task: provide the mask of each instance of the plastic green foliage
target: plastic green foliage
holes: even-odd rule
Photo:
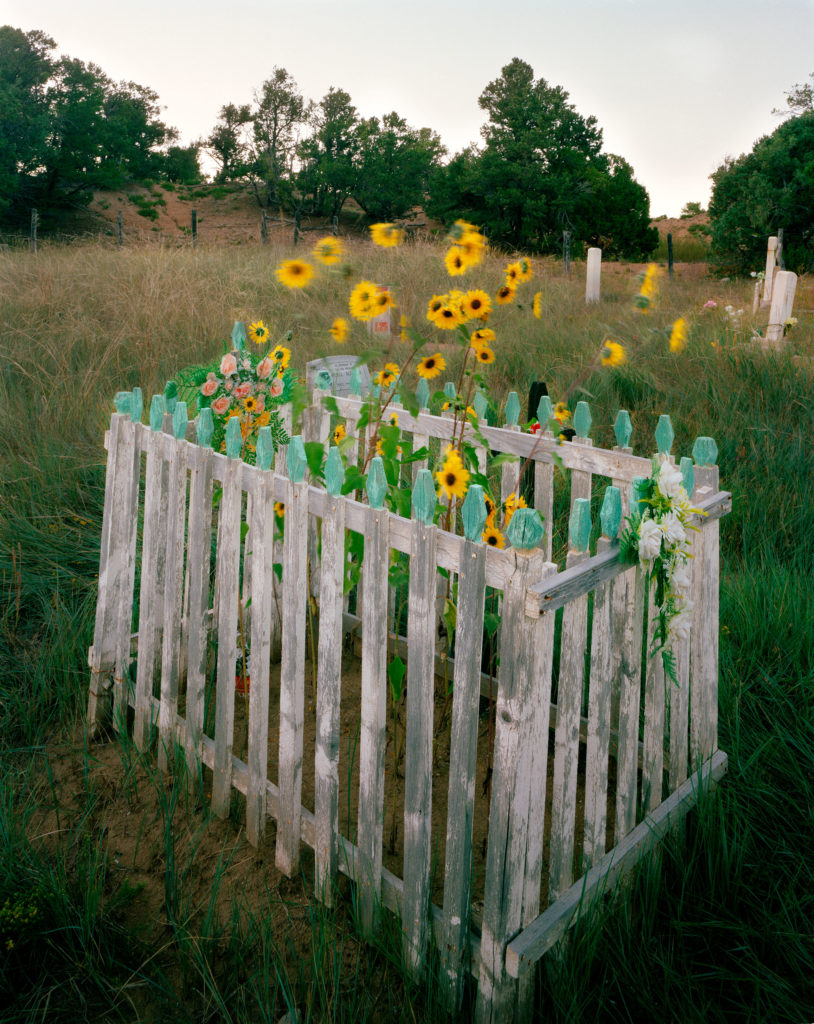
[[[536,412],[537,419],[543,429],[548,430],[550,421],[554,416],[554,409],[549,395],[544,395],[540,398]]]
[[[149,417],[150,429],[156,432],[161,430],[163,422],[163,418],[165,410],[165,399],[163,395],[159,394],[154,394],[151,400]]]
[[[343,461],[338,447],[332,445],[329,450],[325,465],[325,483],[327,491],[333,496],[337,496],[341,494],[342,486],[344,482],[345,472]]]
[[[683,485],[688,495],[691,495],[694,489],[694,466],[692,458],[685,456],[680,459],[680,468],[683,479]]]
[[[539,514],[535,509],[521,508],[516,511],[512,517],[507,530],[507,539],[513,548],[521,550],[530,550],[538,547],[544,536],[545,531]]]
[[[296,435],[291,438],[286,455],[286,459],[289,477],[293,482],[297,483],[302,481],[308,464],[302,435]]]
[[[468,489],[461,510],[465,537],[471,541],[480,541],[485,526],[487,517],[487,512],[482,485],[472,484]]]
[[[714,439],[710,437],[699,436],[695,442],[692,451],[693,456],[696,465],[703,466],[713,466],[716,464],[718,455],[718,448]]]
[[[436,506],[436,493],[432,475],[429,469],[422,469],[418,473],[412,494],[412,507],[416,518],[426,524],[430,524],[432,522]]]
[[[575,432],[578,438],[587,438],[592,424],[592,418],[588,404],[585,400],[578,402],[574,413],[573,422]]]
[[[397,704],[400,700],[403,692],[403,681],[406,671],[406,667],[402,659],[397,654],[388,664],[387,672],[393,701]]]
[[[572,549],[577,552],[588,552],[592,524],[591,522],[590,499],[579,498],[574,501],[569,523],[569,538]]]
[[[201,447],[210,448],[212,445],[212,439],[214,431],[214,421],[211,409],[207,407],[199,411],[197,422],[197,442]]]
[[[225,435],[226,454],[230,459],[239,458],[241,454],[243,443],[239,419],[238,417],[233,417],[228,420]]]
[[[388,489],[387,481],[381,456],[375,456],[370,463],[366,484],[366,489],[370,506],[376,509],[381,509]]]
[[[506,424],[509,426],[515,426],[518,422],[520,411],[520,405],[518,396],[515,391],[511,391],[508,395],[505,407],[505,412]]]
[[[444,393],[449,401],[454,401],[457,397],[457,390],[454,383],[449,381],[444,384]]]
[[[476,392],[473,401],[473,407],[479,420],[483,420],[485,417],[488,405],[488,401],[484,393],[480,390]]]
[[[267,470],[271,468],[275,450],[272,432],[270,426],[264,426],[258,432],[256,444],[256,465],[258,469]]]
[[[188,420],[186,402],[177,402],[176,406],[173,412],[173,434],[175,438],[180,440],[185,438],[186,431]]]
[[[359,366],[355,366],[351,371],[349,383],[351,393],[357,396],[361,396],[361,370]]]
[[[609,485],[606,489],[600,513],[600,519],[603,535],[610,539],[615,539],[618,533],[621,524],[622,510],[621,492],[617,486]]]
[[[425,410],[428,408],[430,396],[430,390],[428,382],[425,378],[421,378],[416,389],[416,397],[421,410]]]
[[[642,497],[646,495],[649,487],[649,479],[642,477],[634,477],[631,482],[631,512],[641,514],[647,506]]]
[[[241,352],[244,348],[246,340],[246,333],[244,323],[241,321],[235,321],[232,333],[232,348]]]
[[[131,405],[130,414],[132,422],[141,422],[143,411],[143,397],[141,387],[135,387],[131,394]]]
[[[620,409],[616,417],[614,424],[614,431],[618,446],[624,448],[628,447],[632,433],[632,424],[630,416],[627,410]]]
[[[132,397],[130,392],[120,391],[114,395],[114,405],[118,414],[124,414],[129,415],[132,407]]]
[[[674,432],[670,418],[668,414],[662,414],[659,419],[655,432],[655,437],[659,453],[666,455],[670,453],[674,439]]]
[[[171,380],[166,383],[164,391],[165,411],[171,414],[173,413],[178,399],[178,390],[176,382]]]

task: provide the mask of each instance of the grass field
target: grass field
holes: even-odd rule
[[[264,319],[277,337],[292,329],[293,364],[340,350],[326,333],[334,316],[346,315],[349,287],[363,276],[393,286],[401,314],[421,329],[429,296],[460,284],[445,275],[440,250],[423,244],[382,251],[360,243],[350,250],[348,276],[324,273],[306,292],[285,291],[273,277],[277,260],[294,254],[271,247],[212,249],[68,247],[0,255],[0,1020],[276,1021],[295,1006],[303,1020],[441,1021],[432,978],[416,989],[401,974],[396,928],[374,949],[358,940],[349,890],[330,913],[309,901],[308,878],[284,880],[246,844],[235,824],[208,821],[182,781],[167,782],[125,746],[87,744],[83,732],[104,490],[103,437],[115,391],[140,385],[147,401],[181,367],[218,356],[235,320]],[[555,401],[591,363],[606,336],[626,345],[628,363],[589,375],[570,399],[591,402],[594,444],[610,445],[617,409],[630,410],[635,452],[649,455],[659,414],[671,413],[679,456],[688,453],[697,434],[717,439],[722,487],[733,493],[733,512],[722,522],[720,746],[729,753],[730,775],[638,873],[603,921],[582,924],[560,956],[543,960],[538,979],[539,1021],[808,1021],[814,1019],[814,595],[810,586],[814,529],[814,285],[801,279],[795,311],[799,321],[782,352],[768,356],[748,340],[767,317],[751,318],[752,281],[714,282],[700,265],[678,265],[672,282],[663,275],[657,308],[644,316],[633,308],[641,266],[604,266],[601,303],[585,309],[583,264],[564,277],[559,263],[541,261],[517,308],[500,307],[489,324],[497,330],[496,361],[487,371],[498,404],[513,387],[524,401],[531,380],[544,379]],[[493,256],[465,282],[493,291],[501,284],[503,260]],[[685,351],[671,354],[666,338],[678,316],[687,318],[691,334]],[[130,878],[136,859],[159,881],[156,893]],[[112,817],[130,829],[127,851],[109,842]],[[359,351],[370,343],[360,325],[344,350]],[[542,317],[530,313],[533,292],[541,292]],[[408,349],[397,342],[390,356],[400,362]]]

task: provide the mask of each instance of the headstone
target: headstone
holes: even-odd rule
[[[796,288],[797,275],[788,271],[778,271],[774,282],[773,295],[766,336],[766,346],[778,346],[783,339],[785,323],[791,315]]]
[[[776,253],[778,240],[776,236],[771,236],[768,240],[767,256],[765,270],[763,293],[761,302],[761,306],[765,306],[770,305],[772,299],[773,287],[773,281],[776,263]]]
[[[368,333],[371,337],[378,338],[382,337],[389,338],[391,331],[391,311],[389,307],[381,313],[367,321],[367,327]],[[377,287],[377,292],[382,293],[389,293],[389,287],[382,284]]]
[[[593,247],[588,249],[587,258],[586,291],[586,304],[598,302],[600,297],[601,249]]]
[[[322,390],[330,390],[335,396],[342,397],[349,396],[352,392],[350,384],[351,374],[357,364],[358,356],[352,354],[323,357],[306,363],[306,383],[309,391],[313,390],[317,382],[317,375],[327,372],[330,377],[330,385]],[[370,377],[367,365],[363,364],[358,366],[362,395],[366,394],[370,386]],[[320,377],[320,387],[324,383],[328,383],[325,378]]]

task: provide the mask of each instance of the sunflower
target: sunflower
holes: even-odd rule
[[[349,300],[349,307],[351,315],[355,318],[361,320],[368,320],[375,316],[377,311],[373,304],[374,298],[377,292],[377,285],[370,281],[361,281],[352,291]]]
[[[372,382],[378,386],[386,388],[391,386],[395,382],[399,375],[400,369],[396,363],[386,363],[384,369],[375,374]]]
[[[276,277],[283,285],[289,288],[302,288],[308,285],[314,274],[314,268],[308,263],[298,258],[281,262],[276,271]]]
[[[670,351],[676,353],[682,351],[687,342],[687,328],[685,318],[679,318],[673,325],[669,340]]]
[[[466,493],[470,472],[465,468],[458,452],[453,450],[448,450],[443,466],[435,475],[440,488],[450,500],[454,497],[463,498]]]
[[[459,256],[463,259],[466,269],[479,264],[482,260],[485,252],[486,240],[474,225],[459,219],[450,230],[448,237],[455,247],[459,248]]]
[[[505,272],[505,279],[507,285],[513,288],[522,280],[522,271],[520,263],[518,262],[507,265]]]
[[[484,499],[487,513],[486,522],[486,526],[494,526],[496,511],[496,506],[494,502],[488,494],[484,493]]]
[[[274,514],[279,517],[284,517],[285,513],[285,506],[283,502],[278,501],[274,503]]]
[[[441,307],[433,319],[435,326],[441,329],[447,330],[451,330],[463,323],[465,319],[458,308],[450,302]]]
[[[487,328],[481,328],[472,333],[470,344],[472,348],[477,349],[481,348],[496,340],[496,336],[494,330]]]
[[[330,329],[330,334],[337,343],[343,343],[347,340],[349,332],[349,325],[346,319],[339,317],[334,319]]]
[[[496,296],[496,300],[498,304],[509,304],[515,300],[516,288],[508,284],[507,284],[498,289]]]
[[[523,257],[514,265],[517,269],[516,279],[519,283],[523,283],[531,279],[532,275],[532,267],[531,263],[527,258]]]
[[[558,402],[554,408],[554,415],[558,422],[561,424],[571,419],[571,414],[570,410],[565,402]]]
[[[382,313],[392,305],[392,298],[389,291],[386,289],[381,289],[374,295],[372,303],[375,315]]]
[[[398,414],[394,412],[389,416],[388,424],[391,426],[398,426]]]
[[[505,526],[507,529],[514,514],[518,509],[527,507],[526,502],[522,495],[518,498],[516,492],[512,492],[505,500],[505,513],[504,520]]]
[[[487,346],[489,345],[484,345],[476,349],[476,360],[483,365],[487,365],[493,363],[495,360],[495,355],[492,349]]]
[[[427,315],[427,320],[434,321],[436,315],[438,314],[445,304],[446,297],[442,295],[433,295],[428,304]]]
[[[343,247],[341,242],[338,238],[331,236],[326,236],[319,240],[315,245],[312,251],[315,258],[324,265],[333,265],[339,262],[343,254]]]
[[[281,345],[277,345],[269,354],[271,359],[277,362],[278,366],[278,371],[287,368],[290,362],[291,356],[291,351],[287,348]]]
[[[623,364],[626,360],[625,348],[619,343],[606,338],[603,350],[603,355],[601,359],[602,365],[606,366],[615,367]]]
[[[488,317],[491,311],[491,299],[487,293],[478,289],[467,291],[463,298],[462,305],[462,310],[468,319],[475,319],[485,321]]]
[[[333,436],[334,442],[337,446],[345,438],[346,434],[346,430],[343,424],[339,424],[335,429]]]
[[[444,261],[447,271],[452,276],[457,276],[465,273],[468,267],[465,255],[462,249],[458,245],[453,245],[447,252],[445,256]]]
[[[542,314],[542,296],[541,292],[537,292],[534,296],[532,304],[532,310],[535,318],[540,319]]]
[[[446,369],[446,364],[445,360],[439,352],[434,355],[426,356],[417,364],[416,371],[419,376],[427,380],[430,380],[438,376],[442,371]]]
[[[248,335],[249,339],[259,345],[265,343],[269,338],[269,332],[262,320],[250,323],[248,330]]]
[[[404,230],[391,223],[378,223],[370,226],[370,232],[372,241],[377,245],[384,247],[394,247],[399,245],[403,242],[405,235]]]
[[[251,414],[255,411],[257,404],[257,399],[253,396],[249,395],[244,401],[244,407],[247,414]]]
[[[482,541],[489,546],[501,549],[505,549],[505,537],[497,528],[492,525],[488,525],[484,530],[482,534]]]

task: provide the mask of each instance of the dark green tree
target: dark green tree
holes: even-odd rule
[[[247,125],[253,120],[249,105],[236,106],[230,103],[221,108],[217,122],[210,135],[202,142],[202,146],[210,153],[219,164],[219,168],[215,176],[215,181],[220,183],[241,178],[247,173],[248,145],[245,135]]]
[[[168,181],[188,185],[198,184],[202,179],[199,161],[199,146],[196,142],[186,147],[174,145],[168,148],[162,163],[163,175]]]
[[[657,238],[649,232],[649,201],[646,191],[634,180],[630,166],[620,158],[601,154],[602,133],[594,117],[582,117],[568,100],[568,92],[541,79],[535,80],[532,67],[517,57],[502,69],[501,77],[488,84],[478,101],[489,117],[482,129],[483,146],[457,155],[446,167],[432,176],[428,213],[447,222],[460,216],[478,223],[493,241],[530,251],[560,252],[563,229],[571,230],[573,243],[588,242],[596,238],[612,238],[614,254],[636,256],[655,247]]]
[[[253,139],[250,152],[249,173],[259,203],[263,206],[290,206],[293,198],[293,167],[301,131],[306,126],[310,112],[310,105],[300,93],[292,76],[283,68],[275,67],[270,78],[265,81],[255,97],[255,106],[252,111],[252,127]]]
[[[402,218],[410,211],[424,202],[428,189],[430,174],[445,151],[439,136],[428,128],[413,129],[395,111],[378,118],[365,120],[359,127],[359,152],[353,197],[371,220],[388,222]]]
[[[712,258],[722,270],[731,273],[746,273],[761,266],[765,258],[767,237],[784,228],[784,259],[787,268],[799,272],[810,270],[814,264],[814,110],[785,121],[773,133],[758,140],[750,153],[726,161],[712,174],[713,188],[709,209],[712,243]]]
[[[345,202],[353,191],[357,178],[356,166],[359,150],[359,117],[347,91],[331,88],[321,101],[312,107],[310,119],[311,135],[302,142],[298,149],[301,169],[297,177],[297,187],[304,209],[317,216],[331,217],[338,216]]]

